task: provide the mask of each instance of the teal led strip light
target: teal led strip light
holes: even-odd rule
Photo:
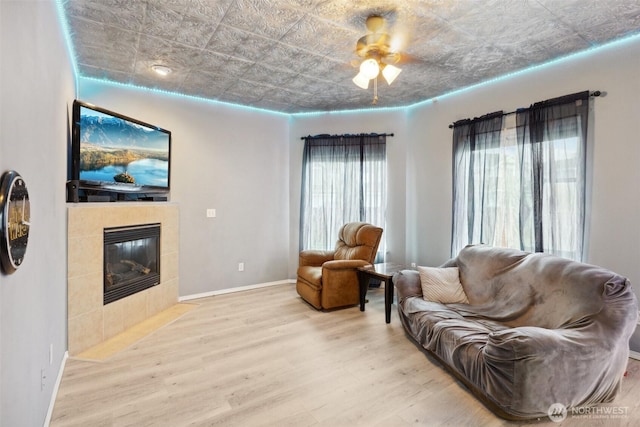
[[[594,46],[582,51],[577,52],[520,70],[505,74],[482,82],[451,91],[408,106],[406,108],[412,108],[435,100],[457,95],[482,87],[503,81],[529,73],[553,66],[558,64],[590,55],[598,51],[619,46],[628,43],[640,40],[640,34],[633,34],[614,41],[609,42],[605,44]]]
[[[282,112],[227,102],[210,99],[193,95],[189,95],[155,88],[149,88],[129,83],[124,83],[116,82],[111,80],[92,77],[87,77],[81,76],[82,79],[93,81],[109,85],[148,92],[160,94],[165,96],[169,96],[217,105],[224,106],[241,110],[253,111],[289,117],[291,114]]]
[[[75,83],[76,87],[76,93],[78,93],[78,72],[76,56],[71,40],[69,26],[65,16],[64,11],[63,0],[56,0],[55,4],[64,39],[67,46],[67,51],[69,55],[74,76]]]

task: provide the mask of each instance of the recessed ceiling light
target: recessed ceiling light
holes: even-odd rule
[[[161,76],[166,76],[172,72],[172,69],[168,67],[163,65],[156,64],[151,66],[151,69],[156,73]]]

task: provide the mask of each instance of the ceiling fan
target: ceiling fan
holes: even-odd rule
[[[401,55],[399,51],[399,47],[393,45],[391,37],[385,31],[386,21],[381,15],[370,15],[366,20],[366,26],[368,33],[357,41],[355,53],[362,58],[359,64],[359,73],[353,78],[353,82],[359,87],[363,89],[368,89],[370,80],[374,81],[374,93],[373,104],[377,104],[378,99],[377,90],[377,81],[380,74],[390,86],[402,70],[394,65],[399,62]]]

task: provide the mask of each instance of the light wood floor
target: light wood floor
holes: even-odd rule
[[[640,362],[631,360],[621,394],[611,406],[626,407],[626,415],[617,419],[580,419],[570,416],[560,425],[545,419],[538,422],[510,423],[496,417],[447,373],[418,350],[405,336],[394,305],[391,324],[384,323],[383,290],[369,290],[369,303],[364,314],[356,307],[329,312],[318,312],[300,300],[292,284],[266,288],[194,300],[199,307],[103,362],[88,361],[70,358],[67,362],[52,416],[51,426],[374,426],[506,426],[510,425],[585,426],[634,426],[640,423]]]

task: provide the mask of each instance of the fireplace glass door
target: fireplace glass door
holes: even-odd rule
[[[156,285],[160,283],[160,224],[148,224],[126,227],[108,228],[104,230],[104,305]]]

